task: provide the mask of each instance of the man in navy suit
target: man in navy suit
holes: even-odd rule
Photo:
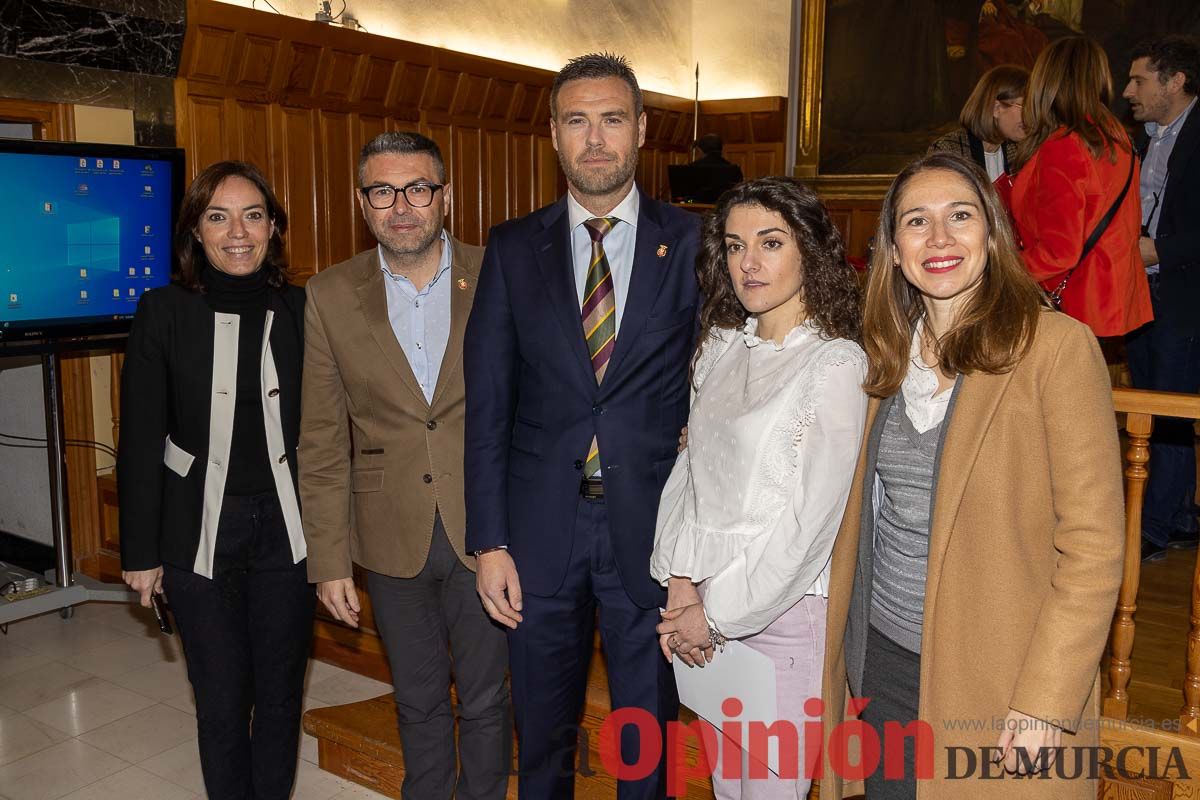
[[[520,789],[522,798],[570,798],[573,794],[575,749],[597,619],[607,664],[612,707],[645,710],[627,714],[659,725],[625,725],[620,739],[623,763],[640,766],[618,783],[618,798],[664,797],[659,749],[662,726],[677,717],[678,699],[670,667],[660,653],[655,627],[667,597],[648,572],[660,492],[675,461],[677,437],[689,410],[689,364],[695,341],[698,294],[694,268],[699,245],[699,217],[645,197],[634,184],[638,149],[645,140],[646,119],[636,78],[623,57],[595,53],[571,60],[554,79],[550,100],[552,139],[568,184],[568,196],[523,218],[503,223],[491,231],[466,336],[464,358],[467,392],[466,459],[467,549],[478,557],[477,587],[486,611],[509,630],[512,691],[519,741]]]

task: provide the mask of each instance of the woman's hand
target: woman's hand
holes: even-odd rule
[[[163,594],[162,584],[163,568],[161,566],[148,570],[122,571],[122,579],[133,591],[139,594],[141,606],[151,608],[151,593]]]
[[[1033,773],[1048,769],[1055,761],[1057,748],[1061,745],[1061,729],[1050,723],[1015,710],[1010,710],[1005,720],[1004,728],[996,745],[1001,752],[998,762],[1003,764],[1004,769],[1011,774],[1027,774],[1032,763]],[[1022,758],[1017,752],[1025,749],[1026,755]],[[1044,749],[1044,754],[1039,752]]]
[[[677,453],[681,453],[687,448],[688,442],[688,427],[685,425],[681,430],[678,442]]]
[[[665,611],[661,613],[663,621],[655,628],[660,635],[660,646],[664,647],[664,651],[669,661],[671,651],[677,654],[690,666],[702,666],[713,659],[713,649],[709,641],[709,627],[701,603],[697,602],[686,606]]]
[[[672,610],[681,608],[701,602],[697,588],[690,578],[682,577],[671,577],[668,582],[667,591],[667,601],[666,610]]]

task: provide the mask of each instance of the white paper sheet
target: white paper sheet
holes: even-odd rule
[[[728,698],[736,698],[742,702],[743,708],[741,714],[728,720],[741,722],[743,742],[748,743],[748,722],[762,722],[768,726],[777,720],[777,704],[775,666],[769,657],[738,641],[730,641],[721,652],[716,653],[713,660],[702,668],[688,666],[677,655],[672,661],[681,703],[719,729],[726,718],[721,709],[722,703]],[[766,764],[775,775],[779,773],[778,737],[770,737]]]

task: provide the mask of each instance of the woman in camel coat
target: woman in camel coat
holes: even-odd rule
[[[1099,665],[1121,578],[1123,508],[1119,453],[1107,373],[1095,338],[1084,325],[1046,308],[1041,294],[1023,272],[1002,207],[981,171],[957,156],[937,153],[902,171],[884,201],[877,241],[893,243],[876,251],[864,320],[864,345],[869,357],[867,433],[832,558],[824,674],[825,736],[834,743],[821,788],[822,800],[839,800],[843,792],[835,734],[851,696],[871,701],[860,716],[888,739],[881,722],[923,720],[932,738],[932,763],[914,783],[912,748],[907,754],[908,782],[867,777],[867,798],[1096,798],[1085,749],[1098,744]],[[908,582],[917,603],[904,609],[904,576],[884,529],[904,493],[896,488],[896,455],[908,446],[899,429],[917,442],[912,422],[941,402],[943,419],[925,428],[929,473],[925,509],[925,553],[900,555],[924,567],[924,579]],[[1061,747],[1046,779],[1028,777],[1016,748]],[[918,373],[926,383],[924,396],[909,381]],[[1080,755],[1085,776],[1074,777]]]

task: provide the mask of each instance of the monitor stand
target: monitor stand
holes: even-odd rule
[[[63,618],[71,618],[75,606],[91,601],[118,602],[136,602],[139,596],[122,584],[103,583],[88,576],[74,572],[72,545],[67,523],[68,513],[65,489],[65,452],[61,410],[62,402],[58,370],[58,354],[52,351],[41,354],[44,383],[46,436],[47,440],[52,530],[56,567],[45,574],[44,581],[35,574],[10,565],[3,565],[12,577],[37,580],[37,588],[21,593],[23,597],[7,602],[0,601],[0,626],[57,609]]]

